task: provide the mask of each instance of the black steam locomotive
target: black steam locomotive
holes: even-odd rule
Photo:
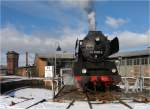
[[[76,43],[75,49],[76,61],[74,65],[74,74],[76,82],[77,88],[82,89],[80,90],[85,90],[88,88],[96,90],[105,90],[110,88],[110,86],[114,86],[115,85],[121,81],[121,78],[119,74],[118,75],[118,71],[114,62],[110,61],[109,56],[119,51],[119,42],[117,37],[116,37],[112,40],[111,41],[107,39],[107,37],[100,31],[89,31],[86,37],[82,40],[77,40]]]

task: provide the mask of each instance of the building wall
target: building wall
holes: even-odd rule
[[[120,66],[118,69],[121,76],[134,77],[140,76],[141,75],[145,77],[150,77],[150,66],[148,65],[136,65],[128,66],[130,65],[126,66]]]
[[[8,74],[12,74],[10,75],[15,74],[17,73],[18,65],[19,54],[13,51],[11,51],[7,53],[7,64]]]
[[[46,60],[41,58],[37,58],[35,61],[36,69],[36,71],[39,77],[44,77],[45,73],[45,66],[47,65],[47,61]]]
[[[22,76],[28,76],[26,70],[26,68],[18,68],[18,70],[17,75]]]
[[[150,57],[146,55],[140,55],[142,56],[122,57],[120,64],[117,65],[118,69],[119,72],[121,76],[126,76],[135,77],[141,75],[141,74],[146,77],[149,76],[150,78]],[[50,58],[41,58],[37,56],[35,60],[36,70],[37,72],[39,77],[44,77],[45,71],[45,66],[48,65],[54,65],[54,59]],[[64,59],[57,59],[57,62],[56,67],[57,65],[56,73],[60,71],[58,70],[61,68],[71,68],[73,66],[74,60],[75,59],[67,59],[67,57]],[[114,61],[120,57],[116,57],[113,59],[112,57],[112,61]]]
[[[42,58],[36,57],[35,61],[36,69],[37,72],[39,77],[44,77],[45,75],[45,66],[49,65],[53,65],[54,67],[55,63],[53,58],[46,59],[48,58]],[[73,65],[74,60],[72,59],[57,59],[56,62],[56,72],[60,72],[60,68],[71,68]]]
[[[5,65],[0,65],[0,75],[6,75],[7,73],[7,66]]]
[[[0,75],[6,75],[7,73],[7,69],[0,69]]]
[[[19,67],[17,73],[17,75],[21,76],[25,76],[28,77],[29,76],[28,72],[30,69],[31,73],[32,78],[33,77],[37,77],[38,75],[36,71],[36,67],[34,66],[30,66],[26,67]]]
[[[118,70],[121,76],[136,77],[141,75],[145,77],[150,77],[150,64],[149,60],[150,58],[146,56],[144,57],[140,56],[142,57],[134,58],[130,58],[122,59],[120,65],[118,63]]]

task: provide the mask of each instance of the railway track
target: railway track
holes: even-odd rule
[[[114,101],[121,104],[130,109],[133,109],[133,107],[128,104],[129,103],[124,101],[126,100],[121,97],[123,96],[118,96],[116,95],[112,92],[98,93],[94,91],[88,90],[88,89],[86,90],[82,92],[81,92],[84,97],[84,100],[83,101],[87,102],[88,107],[90,107],[87,109],[94,109],[94,107],[95,105],[104,104],[107,102],[109,103],[110,102],[112,103]],[[64,93],[61,93],[63,94],[57,96],[59,100],[62,96],[62,98],[68,94],[68,96],[70,96],[69,94],[77,93],[78,95],[77,91],[78,93],[77,89],[72,89],[68,91],[64,91]],[[25,108],[26,109],[33,107],[36,105],[40,104],[41,103],[49,101],[46,99],[42,99],[38,101],[37,101],[34,103]],[[72,97],[72,100],[70,100],[70,104],[69,102],[67,106],[65,109],[71,109],[71,108],[77,100],[77,99]],[[22,99],[26,99],[22,101],[14,104],[11,106],[27,101],[34,100],[33,98],[29,99],[31,98],[24,98]],[[92,102],[96,100],[93,100],[93,96],[96,97],[97,97],[97,102]],[[140,95],[143,99],[147,99],[147,97]],[[9,93],[14,92],[12,91],[20,90],[18,89],[14,90],[9,91]],[[128,100],[132,100],[134,99],[129,99],[128,97]],[[97,95],[101,95],[102,96],[97,96]],[[4,98],[8,98],[10,97],[6,97]],[[14,97],[16,96],[11,96]],[[138,102],[137,100],[136,102]],[[140,100],[139,102],[141,102]],[[7,93],[8,95],[8,92]]]
[[[117,97],[110,92],[110,96],[112,96],[114,100],[120,101],[118,102],[120,103],[129,108],[129,109],[133,109],[129,104],[125,102],[121,99],[118,97]]]
[[[88,94],[87,91],[85,93],[89,107],[91,109],[93,109],[92,104],[91,102]]]
[[[133,107],[128,104],[129,103],[124,100],[132,100],[134,103],[135,99],[134,101],[132,97],[128,98],[126,98],[122,97],[127,95],[125,93],[121,93],[118,97],[117,93],[109,92],[110,91],[101,94],[100,92],[98,93],[95,91],[88,89],[86,89],[86,90],[82,92],[82,95],[84,95],[83,99],[82,97],[82,100],[87,102],[89,106],[89,109],[93,109],[93,105],[97,104],[98,106],[98,104],[113,103],[114,101],[121,104],[130,109],[133,109]],[[76,101],[77,100],[79,99],[77,98],[78,99],[74,98],[73,97],[73,96],[69,94],[73,94],[76,93],[76,89],[72,89],[74,90],[66,91],[61,95],[63,96],[59,96],[59,98],[60,100],[60,97],[71,96],[73,98],[66,108],[66,109],[70,109]],[[78,96],[78,95],[81,96],[77,93],[75,97]],[[147,98],[145,97],[141,97],[143,98],[147,100]],[[97,102],[92,102],[94,101],[99,101]],[[145,103],[144,101],[143,103]],[[99,96],[100,95],[102,96]]]
[[[93,105],[98,104],[104,104],[104,102],[98,103],[99,102],[95,103],[91,103],[91,102],[88,92],[87,91],[82,93],[85,94],[86,100],[87,104],[88,102],[89,108],[89,109],[93,109]],[[130,109],[133,109],[130,105],[119,98],[118,98],[114,96],[110,93],[111,94],[109,95],[113,97],[115,101],[117,101],[121,104],[125,106]],[[73,105],[76,100],[74,98],[68,105],[66,108],[66,109],[70,109],[72,107],[70,106],[74,106]]]
[[[89,109],[93,109],[92,104],[89,98],[89,96],[87,92],[83,93],[85,94],[87,100],[88,106],[89,104]],[[68,105],[66,108],[67,109],[68,109],[74,104],[75,100],[74,98]]]
[[[73,99],[66,108],[67,109],[68,109],[72,106],[75,101],[75,99]]]

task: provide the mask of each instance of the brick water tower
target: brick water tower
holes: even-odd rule
[[[11,75],[15,75],[17,73],[18,65],[19,54],[17,52],[13,51],[8,51],[7,54],[7,65],[8,73],[6,74]]]

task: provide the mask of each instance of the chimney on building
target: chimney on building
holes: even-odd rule
[[[17,74],[18,65],[19,55],[17,52],[13,51],[8,51],[7,54],[7,67],[8,71],[7,74],[9,75],[13,75]]]
[[[28,52],[26,52],[26,68],[28,65]]]

